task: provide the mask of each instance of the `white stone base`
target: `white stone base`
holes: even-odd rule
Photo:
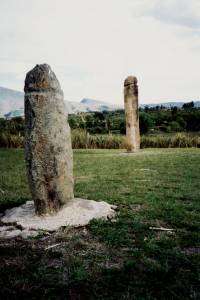
[[[117,207],[104,202],[100,202],[78,198],[75,198],[65,205],[60,211],[55,214],[42,216],[37,216],[35,213],[34,205],[33,201],[28,201],[23,205],[5,211],[5,215],[0,219],[4,223],[16,223],[21,226],[25,229],[30,230],[41,230],[54,231],[58,229],[63,226],[75,226],[73,227],[83,226],[89,223],[93,219],[103,219],[112,218],[116,215],[114,209]]]
[[[9,239],[17,237],[21,237],[25,239],[32,237],[36,237],[37,236],[39,232],[35,230],[24,229],[24,230],[17,229],[16,227],[12,226],[1,226],[0,229],[0,239]]]

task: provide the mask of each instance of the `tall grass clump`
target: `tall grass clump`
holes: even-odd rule
[[[165,135],[151,136],[142,136],[141,139],[141,148],[181,148],[192,147],[196,147],[200,148],[200,137],[198,136],[192,136],[188,134],[182,133],[177,133],[176,135],[172,136]]]
[[[99,134],[93,135],[89,134],[86,130],[78,129],[73,129],[72,132],[72,145],[73,149],[124,149],[126,145],[126,140],[124,135],[108,134]],[[145,135],[141,136],[141,148],[175,148],[196,147],[200,148],[200,136],[197,136],[184,133],[178,133],[171,136],[166,134],[153,136],[151,135]],[[23,148],[24,144],[24,138],[21,134],[16,135],[5,132],[0,132],[0,148]]]
[[[105,135],[91,135],[87,132],[84,130],[80,130],[76,129],[72,131],[72,147],[75,149],[83,148],[84,149],[96,149],[94,148],[101,149],[119,149],[124,148],[125,142],[125,140],[124,136],[120,135],[111,135],[113,134]]]
[[[19,134],[20,135],[16,135],[5,132],[1,132],[3,133],[0,133],[0,147],[3,148],[23,148],[24,146],[24,137]]]

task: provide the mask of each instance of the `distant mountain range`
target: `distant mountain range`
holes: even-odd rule
[[[4,115],[10,113],[8,112],[19,110],[19,109],[23,111],[24,101],[23,96],[24,98],[24,94],[21,92],[5,88],[1,87],[0,88],[0,117],[3,117]]]
[[[22,116],[24,115],[24,93],[10,89],[2,87],[0,87],[0,117],[13,118],[11,117]],[[105,111],[111,111],[124,108],[118,105],[114,105],[101,101],[93,100],[95,99],[84,98],[79,102],[67,101],[66,109],[69,114],[75,114],[81,112],[89,112],[96,111],[100,112]],[[181,108],[184,102],[171,101],[171,102],[151,104],[141,104],[140,106],[144,108],[146,106],[150,107],[154,107],[162,105],[168,108],[176,106]],[[194,101],[195,107],[200,107],[200,101]],[[184,101],[187,102],[189,101]]]
[[[93,99],[87,98],[85,98],[81,100],[80,103],[76,102],[68,101],[67,104],[66,109],[67,107],[67,112],[70,114],[81,112],[89,112],[96,111],[100,112],[105,111],[111,111],[122,108],[122,107],[115,105],[110,104],[102,101],[98,101]]]
[[[181,108],[185,102],[186,103],[191,102],[192,100],[190,101],[181,102],[176,101],[172,102],[174,101],[169,102],[159,103],[143,104],[140,105],[141,108],[145,108],[146,106],[151,107],[161,106],[161,105],[167,108],[176,107]],[[200,107],[200,101],[193,101],[194,103],[194,107]]]
[[[0,87],[0,117],[13,118],[11,117],[22,116],[24,115],[24,93],[10,89]],[[115,110],[121,108],[120,106],[109,104],[108,103],[87,98],[83,98],[80,102],[66,101],[67,105],[66,104],[66,109],[69,114],[75,114],[80,112],[105,111],[110,111]]]

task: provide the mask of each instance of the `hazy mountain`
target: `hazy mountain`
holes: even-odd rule
[[[24,93],[1,87],[0,88],[0,117],[3,117],[10,118],[18,116],[23,116],[24,112]],[[109,104],[105,102],[85,98],[78,102],[70,101],[66,101],[66,108],[67,112],[71,114],[74,113],[85,112],[98,111],[100,112],[106,110],[114,110],[120,108],[119,106]]]
[[[94,100],[95,99],[83,98],[79,103],[77,102],[68,101],[66,107],[67,107],[67,111],[69,114],[81,112],[89,112],[96,111],[100,112],[105,111],[110,111],[115,110],[120,108],[120,106],[110,104],[105,102]]]
[[[4,114],[8,113],[11,111],[15,110],[22,109],[24,105],[23,103],[24,101],[24,94],[21,92],[6,88],[0,87],[0,116],[4,116]]]
[[[17,116],[23,116],[24,112],[24,94],[25,93],[6,88],[0,87],[0,117],[6,116],[4,117],[11,118]],[[83,98],[80,102],[68,101],[66,107],[67,112],[71,114],[74,113],[85,112],[100,111],[98,112],[106,111],[110,111],[118,109],[123,108],[123,106],[113,105],[103,101],[98,101],[93,99],[87,98]],[[171,102],[151,104],[143,104],[139,105],[143,108],[146,106],[150,107],[154,107],[162,105],[168,108],[176,106],[181,108],[184,102],[172,101]],[[195,107],[200,107],[200,101],[194,101]],[[187,102],[189,101],[184,101]]]
[[[106,111],[104,110],[108,111],[115,110],[121,108],[119,105],[115,105],[107,103],[108,102],[98,101],[93,99],[87,98],[83,98],[85,99],[82,99],[80,103],[83,104],[85,105],[83,106],[87,107],[88,112],[89,111]]]
[[[67,101],[66,110],[68,114],[76,114],[80,112],[87,112],[87,110],[84,104],[78,102],[72,101]]]
[[[8,119],[10,119],[16,117],[20,117],[24,115],[24,108],[22,108],[20,109],[12,110],[8,113],[4,114],[4,117]]]
[[[190,102],[192,101],[179,102],[181,101],[177,102],[179,101],[170,101],[172,102],[159,103],[143,104],[139,105],[142,107],[140,108],[145,108],[146,106],[151,107],[161,106],[161,105],[167,108],[173,107],[177,106],[176,107],[180,108],[182,107],[184,103]],[[193,101],[194,103],[194,107],[200,107],[200,101]]]

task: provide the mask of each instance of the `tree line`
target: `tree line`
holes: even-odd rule
[[[141,134],[146,134],[152,132],[186,132],[195,132],[200,131],[200,108],[194,108],[193,102],[184,104],[182,108],[175,107],[168,109],[162,106],[157,106],[154,108],[146,107],[143,109],[139,108],[139,112],[140,130]],[[72,129],[77,129],[79,128],[84,129],[91,134],[104,134],[108,133],[117,134],[125,134],[125,115],[124,110],[118,110],[116,111],[112,111],[80,113],[76,115],[69,115],[69,123]]]
[[[139,109],[140,129],[141,134],[164,132],[196,132],[200,131],[200,108],[194,108],[193,102],[184,104],[182,108],[175,107],[168,109],[162,106],[157,106],[153,108],[147,107]],[[68,116],[68,119],[71,129],[82,129],[91,134],[125,134],[125,115],[124,110],[119,110],[115,111],[91,112],[84,113],[72,114]],[[23,136],[24,134],[24,118],[19,117],[8,120],[0,118],[0,133],[5,133]]]

